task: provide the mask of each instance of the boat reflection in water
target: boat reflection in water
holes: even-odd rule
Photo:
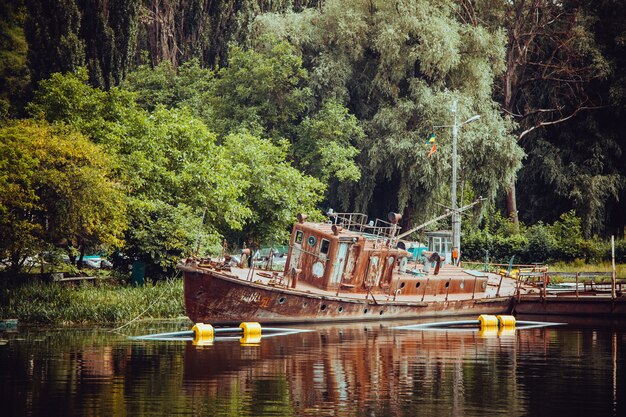
[[[263,340],[258,346],[241,346],[218,342],[212,347],[200,347],[189,344],[185,348],[183,388],[187,395],[204,399],[195,411],[227,414],[226,409],[232,410],[234,399],[239,413],[248,415],[267,415],[279,410],[289,415],[442,415],[559,415],[570,410],[574,416],[586,409],[585,415],[614,415],[613,410],[606,402],[571,395],[548,399],[550,392],[558,393],[568,389],[598,387],[600,381],[586,380],[590,375],[579,378],[589,364],[576,363],[573,370],[563,368],[557,352],[562,349],[576,356],[577,345],[592,343],[588,341],[559,340],[559,329],[539,328],[520,331],[513,330],[459,331],[400,331],[378,325],[360,325],[324,328],[319,331]],[[569,372],[579,377],[563,383],[561,377]],[[601,376],[593,369],[603,384],[613,378],[607,373]],[[578,355],[584,354],[578,346]]]
[[[2,415],[86,415],[137,416],[150,415],[263,416],[529,416],[626,416],[626,366],[626,332],[618,327],[603,327],[586,322],[580,326],[560,326],[512,331],[400,330],[393,327],[410,323],[371,323],[303,327],[312,331],[272,337],[263,336],[261,342],[243,347],[237,339],[222,340],[218,337],[212,345],[198,346],[189,341],[136,340],[104,331],[24,329],[11,333],[0,333],[0,401],[3,405]],[[181,327],[163,329],[152,326],[135,330],[141,334],[177,330]]]

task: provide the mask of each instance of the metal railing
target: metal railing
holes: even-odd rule
[[[379,219],[368,222],[368,216],[361,213],[347,213],[329,212],[327,214],[332,224],[340,226],[344,229],[356,232],[363,233],[366,237],[370,237],[376,241],[389,240],[390,245],[396,243],[398,233],[402,229],[399,225]]]

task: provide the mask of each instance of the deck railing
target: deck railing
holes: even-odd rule
[[[338,225],[347,230],[358,232],[368,235],[377,240],[388,240],[395,245],[396,237],[401,229],[399,225],[379,219],[368,222],[368,216],[361,213],[345,213],[329,212],[327,214],[332,224]]]

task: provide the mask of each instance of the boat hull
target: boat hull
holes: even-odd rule
[[[263,323],[298,323],[330,321],[354,321],[463,316],[485,314],[506,314],[511,312],[513,297],[475,298],[444,300],[422,302],[417,300],[411,301],[395,301],[382,296],[364,295],[360,298],[354,296],[324,295],[246,281],[223,272],[179,265],[184,274],[185,304],[188,317],[193,321],[221,325],[252,321]]]

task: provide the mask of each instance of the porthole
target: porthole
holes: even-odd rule
[[[364,314],[367,314],[369,310],[366,308],[364,310]]]
[[[343,307],[341,306],[338,307],[338,311],[339,313],[343,312]]]
[[[419,288],[421,283],[419,282],[418,281],[415,285],[415,288]]]
[[[405,287],[405,282],[401,282],[400,286],[400,290],[401,289]]]
[[[280,297],[278,301],[280,305],[281,304],[284,304],[286,300],[286,298],[284,297]]]
[[[311,246],[315,246],[316,242],[316,240],[315,236],[312,236],[312,235],[307,238],[307,243]]]
[[[448,282],[445,283],[445,288],[449,288],[450,284],[449,280]]]
[[[303,307],[307,307],[308,306],[308,302],[304,301],[306,302],[303,302]]]
[[[324,266],[322,262],[316,261],[312,266],[312,267],[311,271],[313,276],[317,278],[321,278],[324,274]]]
[[[383,315],[384,311],[382,309],[379,313],[379,315]]]
[[[325,309],[327,308],[326,304],[322,304],[321,307],[321,311],[327,310]]]

